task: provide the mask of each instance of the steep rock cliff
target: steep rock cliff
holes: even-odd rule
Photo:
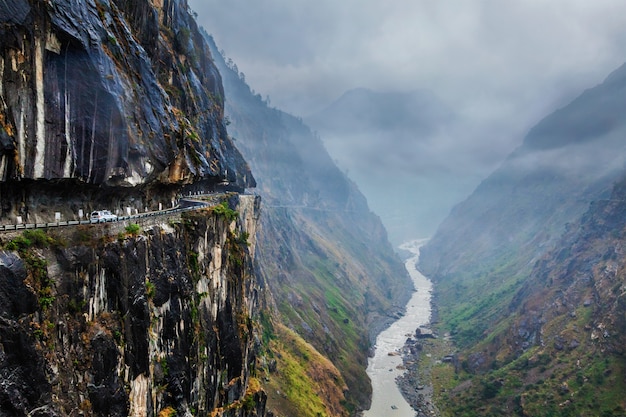
[[[90,226],[48,234],[37,231],[2,239],[5,250],[0,252],[0,368],[0,414],[52,416],[69,415],[121,416],[191,415],[242,416],[264,416],[265,395],[253,377],[257,345],[251,331],[258,306],[258,287],[252,268],[255,244],[254,235],[259,213],[259,200],[255,196],[235,196],[219,206],[194,212],[145,227],[143,233],[108,230],[108,226]]]
[[[401,311],[411,293],[412,286],[402,263],[392,249],[380,219],[369,210],[366,200],[354,184],[336,167],[319,138],[299,119],[270,106],[245,83],[245,76],[238,72],[234,63],[223,61],[211,41],[216,62],[223,76],[226,95],[226,114],[231,122],[229,129],[237,145],[250,164],[258,179],[257,189],[264,201],[257,256],[261,273],[271,290],[279,318],[291,330],[282,332],[281,325],[274,326],[284,339],[301,341],[282,345],[278,349],[290,349],[287,356],[295,359],[289,363],[279,361],[277,370],[268,374],[268,406],[286,415],[315,416],[317,412],[332,416],[352,414],[369,406],[371,389],[366,372],[368,349],[381,328]],[[305,395],[282,384],[292,376],[287,373],[299,359],[303,371],[299,378],[306,379],[305,385],[316,387]],[[275,394],[278,389],[286,398]],[[328,367],[328,358],[334,366]]]
[[[116,200],[137,200],[138,207],[154,204],[151,196],[168,192],[166,202],[182,185],[204,179],[213,184],[226,179],[241,189],[255,184],[245,161],[228,137],[223,121],[223,92],[220,75],[214,65],[206,43],[198,31],[185,0],[139,1],[112,0],[44,1],[17,0],[0,4],[0,179],[4,183],[2,193],[3,217],[11,218],[17,214],[34,213],[42,203],[21,193],[25,180],[52,181],[56,188],[51,195],[69,187],[81,195],[87,185],[106,186]]]
[[[172,415],[265,416],[265,397],[255,374],[258,343],[254,333],[260,295],[253,264],[260,198],[246,195],[222,194],[224,201],[211,208],[141,220],[141,226],[120,223],[71,227],[46,234],[38,229],[0,237],[0,415],[27,415],[168,416]],[[238,192],[255,184],[247,164],[227,134],[222,112],[224,95],[220,76],[185,0],[101,0],[53,1],[17,0],[0,4],[0,221],[50,221],[58,214],[64,220],[74,220],[95,209],[108,208],[120,214],[172,206],[182,192],[212,190],[227,185]]]

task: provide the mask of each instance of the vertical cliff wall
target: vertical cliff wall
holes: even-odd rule
[[[252,270],[259,201],[256,197],[231,194],[222,204],[152,224],[79,226],[47,234],[37,230],[0,238],[0,415],[169,416],[173,415],[264,416],[265,396],[254,376],[256,347],[252,330],[258,305],[258,285]],[[239,191],[256,184],[250,170],[226,132],[223,110],[224,94],[219,74],[185,0],[16,0],[0,4],[0,222],[51,221],[58,212],[63,220],[75,220],[94,209],[109,209],[118,213],[172,206],[180,194],[190,190],[213,190],[224,183]]]
[[[139,231],[130,228],[118,234],[107,234],[104,226],[91,226],[49,234],[32,232],[3,239],[3,249],[0,254],[0,414],[49,416],[68,415],[118,416],[193,415],[240,416],[264,415],[265,396],[254,377],[256,346],[251,330],[257,310],[259,288],[252,271],[256,226],[259,214],[259,201],[256,197],[235,195],[216,207],[186,213],[180,218]]]
[[[179,186],[200,180],[218,182],[225,179],[242,189],[255,183],[245,162],[228,137],[223,121],[223,92],[220,75],[214,65],[206,43],[198,31],[185,0],[139,1],[114,0],[44,1],[15,0],[0,3],[0,179],[4,184],[1,195],[4,218],[19,212],[20,204],[35,204],[15,197],[21,185],[10,187],[17,181],[32,180],[65,181],[69,187],[80,190],[85,184],[113,187],[148,187],[154,192],[162,192],[161,186]],[[138,198],[147,199],[145,190]]]

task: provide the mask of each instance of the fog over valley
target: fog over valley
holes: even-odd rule
[[[552,111],[567,104],[585,89],[598,84],[626,60],[626,4],[615,0],[589,1],[453,1],[449,2],[397,1],[388,3],[347,1],[289,2],[275,0],[252,4],[239,0],[227,2],[195,0],[189,4],[198,14],[198,20],[215,38],[217,43],[245,75],[247,82],[264,98],[269,97],[271,105],[305,119],[319,134],[341,169],[357,182],[374,211],[381,216],[395,244],[407,238],[430,236],[454,204],[462,200],[520,144],[529,129]],[[353,107],[356,102],[368,109]],[[348,100],[360,94],[359,100]]]
[[[626,417],[626,2],[622,0],[260,0],[13,0],[0,2],[0,416],[27,416],[400,417]]]

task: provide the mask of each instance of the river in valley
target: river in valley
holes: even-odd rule
[[[422,239],[405,243],[399,248],[414,254],[404,264],[412,279],[416,290],[406,306],[406,314],[377,336],[375,356],[369,359],[367,372],[372,382],[373,393],[371,408],[363,413],[363,417],[415,417],[416,413],[404,398],[396,382],[396,378],[403,374],[401,351],[408,337],[414,336],[416,328],[429,324],[431,309],[431,282],[416,269],[416,265],[419,259],[420,248],[428,239]]]

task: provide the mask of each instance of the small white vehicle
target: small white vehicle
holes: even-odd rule
[[[91,213],[90,220],[92,223],[97,222],[97,223],[102,222],[107,222],[116,221],[117,219],[117,215],[112,214],[110,211],[106,210],[100,210],[98,211],[94,211]]]

